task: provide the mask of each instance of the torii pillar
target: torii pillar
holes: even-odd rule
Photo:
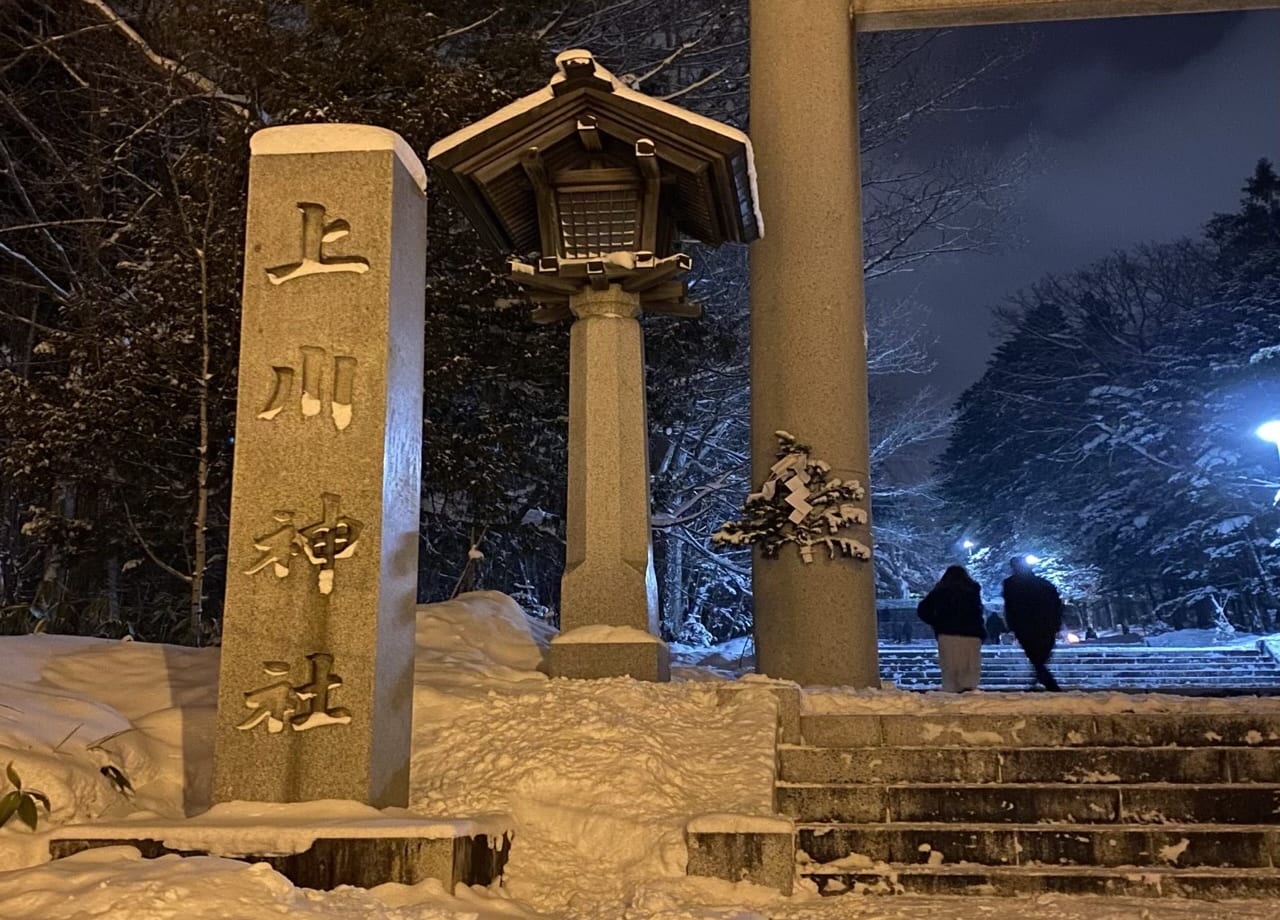
[[[858,480],[869,491],[869,453],[855,36],[848,0],[805,0],[802,13],[794,0],[750,0],[751,56],[750,126],[759,178],[759,200],[769,230],[750,251],[752,482],[757,489],[768,477],[777,447],[774,431],[785,430],[813,447],[814,456],[830,463],[833,477]],[[753,565],[755,636],[758,672],[807,685],[879,686],[873,563],[851,558],[828,559],[821,551],[807,565],[789,546],[774,559],[764,559],[757,549]]]

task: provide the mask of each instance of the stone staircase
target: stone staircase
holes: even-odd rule
[[[796,821],[797,871],[827,895],[850,891],[1009,895],[1049,892],[1210,898],[1280,897],[1280,713],[1267,716],[1163,713],[985,715],[981,714],[840,715],[806,714],[800,717],[801,744],[781,745],[776,808]]]
[[[1234,647],[1215,649],[1126,646],[1059,645],[1049,668],[1066,690],[1094,690],[1113,689],[1191,693],[1247,692],[1253,694],[1280,694],[1280,664],[1260,644],[1255,647]],[[892,646],[880,645],[881,678],[907,690],[937,690],[941,686],[935,646],[929,645]],[[1031,669],[1018,646],[984,646],[980,689],[996,691],[1023,691],[1031,686]]]

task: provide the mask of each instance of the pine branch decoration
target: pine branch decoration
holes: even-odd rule
[[[760,545],[765,558],[776,558],[782,547],[789,543],[795,544],[804,563],[812,563],[816,546],[825,546],[831,559],[843,556],[865,560],[872,558],[869,545],[840,532],[854,526],[868,524],[867,512],[860,505],[866,498],[865,488],[856,480],[829,478],[830,468],[828,464],[811,456],[811,448],[786,431],[776,431],[779,444],[777,459],[760,491],[746,496],[742,519],[726,522],[712,537],[713,546],[724,549]]]

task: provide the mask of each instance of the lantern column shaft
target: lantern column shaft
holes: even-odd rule
[[[657,593],[650,532],[649,478],[643,344],[639,296],[612,284],[604,291],[585,289],[569,298],[575,320],[570,333],[570,392],[566,559],[560,606],[561,634],[551,645],[550,670],[554,676],[577,677],[629,676],[647,680],[667,680],[669,672],[667,648],[658,636]]]
[[[787,430],[830,464],[832,477],[858,481],[869,490],[869,453],[855,41],[848,0],[809,0],[799,16],[793,0],[751,0],[751,69],[750,120],[766,234],[750,251],[752,481],[758,486],[768,478],[777,447],[776,430]],[[754,558],[753,584],[757,670],[772,677],[813,685],[879,686],[874,579],[871,562],[817,554],[808,565],[788,546],[776,559]]]

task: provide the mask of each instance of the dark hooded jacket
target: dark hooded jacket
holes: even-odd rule
[[[986,638],[980,586],[961,569],[956,575],[949,571],[918,605],[917,612],[920,619],[934,629],[935,634],[973,637],[980,639]]]
[[[1063,605],[1059,593],[1054,585],[1046,579],[1028,572],[1013,574],[1004,580],[1002,587],[1005,607],[1005,619],[1008,626],[1023,646],[1045,646],[1052,647],[1062,626]]]

